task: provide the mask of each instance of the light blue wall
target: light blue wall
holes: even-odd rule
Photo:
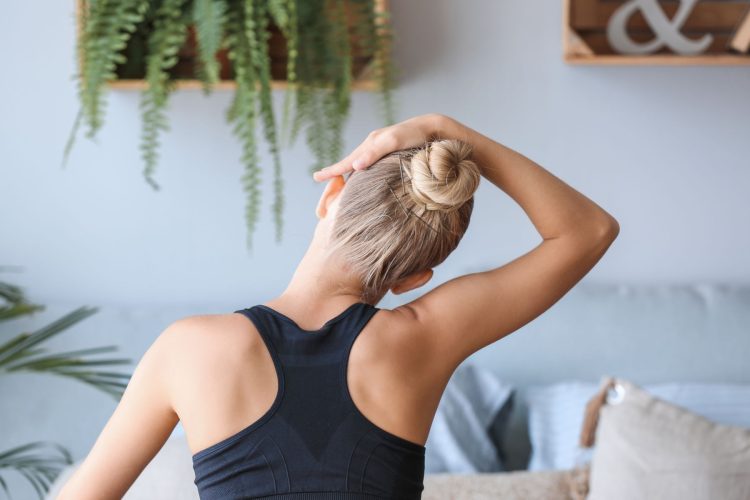
[[[621,221],[621,238],[588,278],[598,280],[657,281],[709,280],[743,282],[750,280],[748,260],[750,207],[745,201],[750,183],[750,164],[747,153],[749,67],[572,67],[561,62],[560,2],[419,1],[393,2],[397,63],[402,74],[397,95],[399,119],[430,111],[444,112],[531,157],[613,213]],[[270,170],[265,171],[262,221],[254,237],[258,247],[253,257],[246,252],[239,147],[222,117],[231,95],[222,91],[207,99],[197,90],[175,94],[169,115],[172,130],[164,138],[156,179],[164,188],[157,194],[144,182],[138,147],[140,119],[136,92],[112,91],[105,124],[97,143],[79,138],[66,169],[60,169],[61,153],[78,106],[74,87],[73,2],[46,1],[41,17],[39,2],[11,2],[0,22],[4,74],[0,86],[3,101],[0,122],[2,262],[24,265],[27,271],[17,277],[39,301],[102,304],[212,304],[223,308],[264,299],[282,291],[307,245],[315,223],[314,206],[323,188],[305,172],[311,158],[303,140],[282,154],[286,183],[286,234],[282,245],[273,243]],[[523,211],[486,181],[478,192],[476,215],[461,247],[436,271],[435,283],[462,272],[498,265],[535,246],[539,238]],[[370,129],[380,126],[377,95],[357,92],[346,132],[346,148],[353,148]],[[261,142],[263,160],[269,159]]]
[[[282,245],[275,244],[271,212],[271,170],[265,170],[262,220],[255,235],[255,255],[246,252],[239,147],[223,118],[231,94],[221,91],[206,99],[199,91],[179,91],[172,100],[169,117],[172,129],[163,139],[156,178],[163,190],[155,192],[143,181],[139,151],[140,117],[136,92],[116,91],[110,94],[105,125],[96,143],[79,138],[65,170],[60,168],[61,154],[78,107],[74,81],[74,1],[7,2],[0,17],[0,103],[0,265],[23,265],[25,272],[0,276],[24,286],[32,299],[50,308],[33,320],[39,326],[83,304],[108,308],[97,318],[88,319],[85,334],[59,340],[57,345],[67,348],[113,343],[137,359],[163,327],[178,317],[194,313],[227,311],[265,301],[282,291],[307,246],[316,221],[314,208],[323,188],[306,174],[311,158],[302,138],[282,155],[286,184],[286,229]],[[748,121],[750,116],[750,67],[573,67],[561,62],[561,1],[411,0],[391,3],[396,36],[395,55],[401,76],[396,94],[399,119],[433,111],[447,114],[531,157],[615,215],[621,224],[620,238],[584,281],[625,283],[750,282]],[[39,377],[0,379],[0,447],[36,438],[57,439],[72,447],[78,458],[88,450],[115,403],[85,387]],[[500,265],[535,247],[540,238],[523,212],[512,200],[485,181],[477,194],[474,217],[464,240],[421,293],[452,277]],[[357,92],[346,131],[346,148],[353,148],[372,129],[380,126],[377,95]],[[412,297],[387,297],[380,305],[388,308]],[[268,165],[265,143],[261,142],[262,159]]]

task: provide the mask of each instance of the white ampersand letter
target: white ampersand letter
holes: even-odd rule
[[[705,34],[700,40],[691,40],[680,33],[681,28],[698,0],[681,0],[680,4],[674,18],[670,21],[656,0],[630,0],[618,8],[611,17],[607,26],[607,38],[612,48],[619,53],[642,54],[654,52],[666,45],[673,51],[682,55],[699,53],[706,50],[713,40],[712,34]],[[632,40],[627,33],[626,26],[630,17],[638,10],[642,11],[643,16],[655,35],[655,39],[642,43],[638,43]]]

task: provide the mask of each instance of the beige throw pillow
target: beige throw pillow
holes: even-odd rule
[[[750,429],[718,424],[685,409],[652,396],[641,388],[625,380],[615,378],[606,403],[600,409],[590,470],[589,500],[705,500],[710,499],[733,500],[750,500]]]

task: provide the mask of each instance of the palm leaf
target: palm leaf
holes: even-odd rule
[[[0,321],[4,321],[31,314],[44,309],[41,305],[32,304],[26,301],[22,289],[18,286],[4,282],[0,282],[0,298],[4,300],[6,304],[0,305]]]
[[[127,385],[130,375],[103,370],[99,367],[130,363],[128,359],[115,358],[91,359],[92,355],[117,350],[114,345],[47,354],[45,344],[49,339],[96,312],[97,308],[81,307],[33,332],[22,332],[0,344],[0,374],[21,371],[46,373],[69,378],[88,384],[119,400]],[[11,495],[5,475],[9,471],[13,471],[25,478],[35,491],[38,497],[43,500],[51,485],[65,466],[73,463],[71,453],[59,444],[35,441],[0,452],[0,487],[10,499]],[[0,320],[8,320],[37,312],[44,307],[28,302],[21,287],[0,281],[0,296],[5,302],[0,308]],[[46,446],[51,446],[53,450],[46,450]]]
[[[72,457],[69,451],[59,444],[40,441],[36,441],[22,445],[0,452],[0,484],[7,496],[11,497],[4,475],[5,471],[14,471],[25,477],[35,490],[40,499],[43,499],[52,483],[64,467],[73,463]],[[54,450],[44,450],[49,446]],[[42,451],[44,454],[35,454]]]
[[[127,385],[130,375],[126,373],[117,373],[106,371],[106,367],[132,363],[130,359],[122,358],[107,358],[95,359],[93,355],[117,350],[116,346],[95,347],[64,352],[49,353],[45,343],[51,338],[98,311],[98,308],[80,307],[55,321],[33,332],[22,332],[0,344],[0,372],[29,372],[44,373],[64,377],[90,385],[110,395],[116,399],[120,398]],[[36,312],[44,307],[27,302],[21,287],[0,282],[0,294],[9,304],[0,308],[0,318],[9,319]]]
[[[19,353],[23,353],[23,351],[43,342],[51,337],[60,333],[66,329],[98,311],[98,308],[91,308],[83,306],[60,318],[32,333],[22,333],[23,339],[19,340],[15,339],[10,340],[15,344],[11,347],[6,349],[5,346],[0,346],[0,368],[9,362],[14,360]]]

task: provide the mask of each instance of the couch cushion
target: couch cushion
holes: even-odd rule
[[[587,500],[651,499],[668,500],[703,500],[709,498],[720,498],[724,500],[747,500],[750,496],[750,429],[738,426],[719,424],[686,409],[663,400],[626,380],[614,378],[617,391],[617,400],[610,399],[600,410],[590,471],[590,493]]]
[[[490,425],[497,422],[498,418],[509,413],[507,410],[512,404],[513,389],[508,383],[500,380],[493,373],[465,362],[457,368],[448,383],[439,403],[425,446],[425,473],[443,473],[498,472],[504,469],[497,445],[491,438],[489,431]]]
[[[598,389],[597,383],[570,380],[542,386],[533,386],[525,389],[522,400],[528,408],[528,419],[529,437],[532,449],[528,470],[569,469],[583,464],[591,460],[591,450],[579,447],[578,438],[582,423],[586,403]],[[750,384],[669,382],[643,385],[645,390],[659,398],[687,409],[717,423],[735,425],[750,428]]]
[[[586,477],[573,470],[569,471],[522,471],[476,474],[433,474],[425,476],[425,488],[422,495],[422,500],[527,500],[533,499],[556,500],[581,500],[586,497],[578,493],[581,489],[581,479]]]

